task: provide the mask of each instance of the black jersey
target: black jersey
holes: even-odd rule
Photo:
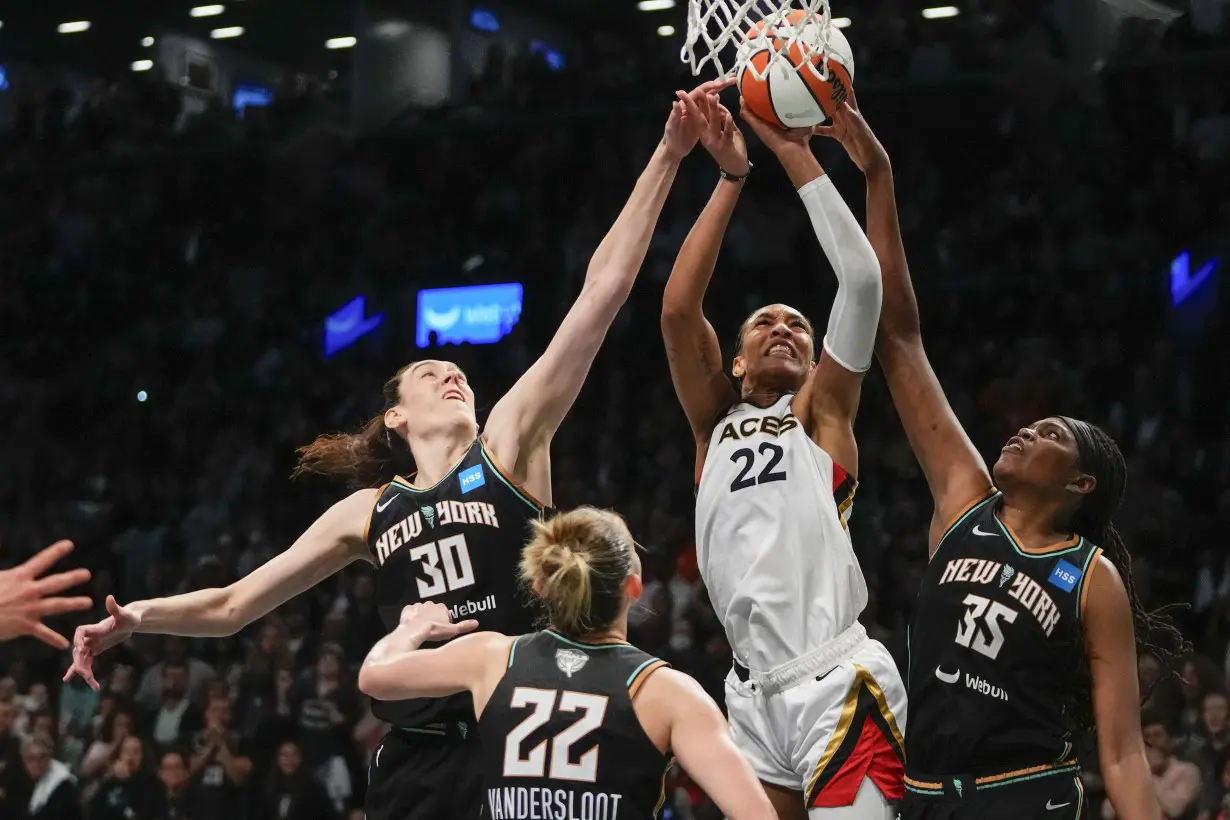
[[[1080,622],[1087,578],[1102,550],[1079,536],[1043,550],[1026,552],[997,515],[1001,494],[995,493],[969,510],[943,537],[924,575],[909,633],[909,729],[906,739],[906,759],[909,770],[939,774],[1000,772],[1065,761],[1072,755],[1067,712],[1071,709],[1084,649]]]
[[[518,634],[533,629],[534,612],[519,587],[518,569],[522,548],[529,535],[528,520],[544,518],[545,510],[504,475],[490,457],[480,437],[459,464],[431,489],[416,489],[400,476],[379,491],[367,530],[367,543],[377,566],[376,597],[381,618],[390,632],[398,625],[402,608],[420,602],[440,603],[450,607],[454,620],[477,619],[481,630]],[[394,702],[373,701],[373,715],[401,728],[429,728],[444,721],[474,723],[471,698],[468,694],[439,699],[417,699]]]
[[[479,721],[486,794],[486,817],[498,820],[592,818],[596,820],[652,820],[663,803],[665,777],[670,761],[646,735],[633,709],[633,697],[650,674],[668,664],[625,643],[589,645],[570,641],[549,630],[522,636],[511,645],[506,673],[496,687]]]

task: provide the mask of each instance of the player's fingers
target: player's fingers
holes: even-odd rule
[[[702,124],[707,122],[702,111],[697,104],[696,100],[686,93],[679,90],[678,95],[687,115],[691,117],[695,117],[697,122]]]
[[[712,80],[706,82],[697,87],[696,92],[708,94],[715,94],[735,84],[736,80],[735,76],[731,75],[726,77],[722,77]]]
[[[480,623],[474,619],[467,619],[467,620],[453,624],[455,634],[464,634],[476,630]]]
[[[74,544],[68,540],[60,540],[45,548],[22,564],[21,568],[32,576],[36,577],[44,573],[52,566],[74,550]]]
[[[33,588],[37,598],[56,594],[90,581],[91,572],[86,569],[78,569],[49,576],[33,583]]]
[[[63,650],[69,648],[69,641],[61,635],[40,622],[32,621],[29,625],[29,634],[47,644],[58,650]]]
[[[836,129],[832,126],[817,126],[815,131],[816,135],[833,138],[836,138]]]
[[[47,598],[40,601],[34,607],[40,616],[46,616],[90,609],[93,600],[86,596],[78,596],[76,597],[65,597]]]

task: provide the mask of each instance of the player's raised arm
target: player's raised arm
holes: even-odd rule
[[[888,155],[860,113],[843,102],[832,125],[819,132],[838,140],[867,177],[868,190],[868,236],[882,268],[884,291],[877,351],[890,391],[912,447],[929,484],[935,505],[930,542],[932,551],[948,527],[972,504],[989,494],[993,484],[987,468],[955,416],[929,362],[922,343],[919,314],[899,227],[891,165]]]
[[[680,250],[664,292],[661,325],[672,381],[697,443],[697,471],[703,463],[707,439],[718,416],[738,399],[730,380],[725,375],[718,337],[703,312],[703,300],[714,271],[724,235],[750,168],[743,139],[729,112],[703,87],[683,101],[691,113],[702,121],[701,141],[720,167],[723,176]]]
[[[545,449],[573,404],[615,316],[626,301],[642,265],[663,206],[675,178],[680,161],[692,150],[698,140],[698,124],[681,103],[675,102],[661,140],[619,216],[590,261],[582,291],[564,319],[544,354],[493,408],[486,427],[487,440],[498,458],[519,474],[515,467]],[[538,498],[550,502],[550,486],[529,488]]]
[[[765,144],[774,152],[796,189],[806,209],[815,234],[836,275],[838,286],[818,360],[800,395],[796,412],[803,420],[810,436],[847,470],[857,475],[857,450],[853,430],[864,374],[871,365],[883,291],[879,261],[860,225],[817,160],[810,147],[811,129],[784,130],[765,122],[745,107],[741,114]]]
[[[479,626],[477,621],[469,620],[453,623],[448,608],[439,603],[409,605],[403,610],[398,628],[374,645],[360,669],[358,683],[360,690],[371,697],[384,701],[431,697],[444,697],[466,691],[473,691],[482,698],[482,704],[476,703],[476,713],[480,711],[491,691],[482,684],[489,681],[494,685],[503,671],[512,638],[495,632],[482,632],[466,635]],[[444,645],[434,648],[421,648],[424,643],[446,641]]]
[[[205,589],[174,596],[135,602],[121,608],[110,595],[106,601],[109,617],[98,623],[77,628],[73,645],[73,663],[63,679],[79,674],[95,691],[99,688],[92,671],[94,657],[136,633],[179,635],[189,637],[214,637],[230,635],[353,562],[366,557],[365,531],[378,491],[365,488],[336,503],[310,526],[288,549],[226,588]]]

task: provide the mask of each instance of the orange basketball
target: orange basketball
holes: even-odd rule
[[[746,105],[761,118],[780,127],[797,128],[823,124],[830,120],[840,104],[848,99],[853,82],[854,62],[851,47],[841,30],[831,24],[828,48],[828,80],[822,79],[824,56],[820,49],[822,21],[816,18],[804,26],[798,42],[792,43],[780,62],[765,72],[774,51],[785,49],[785,38],[774,37],[769,43],[746,43],[741,46],[741,56],[747,55],[739,74],[738,84]],[[788,21],[795,26],[803,20],[805,12],[797,10],[788,15]],[[761,20],[748,35],[753,40],[765,32],[765,22]],[[765,76],[757,80],[752,67]],[[804,64],[809,59],[815,70]]]

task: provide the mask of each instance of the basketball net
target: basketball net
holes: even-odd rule
[[[690,66],[693,75],[698,75],[707,63],[712,63],[721,77],[736,76],[746,67],[757,81],[763,81],[774,65],[781,64],[796,72],[803,65],[825,81],[829,79],[827,52],[831,22],[830,0],[792,0],[767,0],[689,0],[687,37],[680,58]],[[733,64],[728,72],[721,53],[731,45],[737,47]],[[748,60],[760,50],[767,50],[770,56],[761,69]],[[819,42],[810,42],[802,36],[808,26],[815,23],[820,33]],[[796,62],[783,57],[797,45],[803,59]],[[793,12],[802,12],[793,23],[787,17]],[[823,60],[811,60],[812,55],[826,55]],[[755,27],[762,20],[763,26]]]

